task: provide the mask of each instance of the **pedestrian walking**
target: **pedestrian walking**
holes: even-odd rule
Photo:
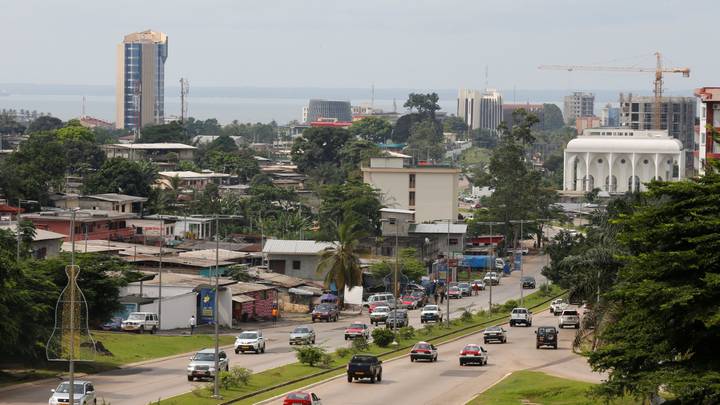
[[[194,331],[196,324],[196,320],[194,315],[192,315],[189,320],[190,332],[191,336],[194,332]]]

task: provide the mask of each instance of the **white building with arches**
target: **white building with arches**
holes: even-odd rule
[[[635,130],[628,128],[592,128],[584,130],[582,134],[568,143],[564,152],[564,191],[586,192],[596,188],[612,193],[624,193],[630,191],[642,191],[646,188],[644,184],[654,179],[672,181],[684,178],[685,163],[682,143],[677,139],[670,137],[666,131],[658,130]]]

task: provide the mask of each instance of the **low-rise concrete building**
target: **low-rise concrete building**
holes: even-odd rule
[[[102,148],[106,154],[107,158],[119,157],[135,161],[146,160],[161,163],[167,163],[173,160],[182,161],[193,161],[196,147],[180,143],[135,143],[127,144],[119,143],[115,144],[102,145]]]
[[[321,256],[325,251],[334,247],[335,243],[325,242],[319,242],[311,240],[290,240],[268,239],[265,244],[262,251],[268,263],[268,268],[274,272],[300,278],[312,280],[324,280],[324,275],[317,273],[317,267],[321,260]]]
[[[148,199],[144,197],[133,196],[115,193],[107,193],[103,194],[86,195],[78,197],[78,205],[80,209],[97,210],[112,211],[124,213],[142,213],[142,206]]]
[[[115,240],[121,241],[132,239],[135,230],[127,225],[126,220],[138,217],[133,213],[124,213],[112,211],[94,210],[77,210],[75,218],[75,240],[92,239]],[[72,218],[70,211],[47,211],[23,215],[23,219],[33,222],[36,229],[46,230],[66,235],[65,240],[70,240]]]
[[[33,240],[30,245],[32,251],[31,256],[36,259],[52,258],[59,255],[65,236],[64,234],[48,231],[36,228]],[[16,226],[8,225],[2,225],[0,229],[11,231],[13,235],[17,235],[16,230],[17,230]]]
[[[161,189],[173,189],[172,181],[177,178],[179,190],[201,191],[205,189],[209,183],[213,183],[219,185],[229,185],[232,176],[230,174],[213,172],[208,170],[204,170],[200,172],[186,171],[159,171],[158,178],[155,183],[155,186]]]

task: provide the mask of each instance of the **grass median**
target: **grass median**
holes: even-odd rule
[[[98,353],[95,362],[77,362],[76,371],[87,373],[94,373],[114,369],[127,364],[151,360],[190,352],[207,347],[214,347],[214,336],[200,334],[181,336],[172,336],[111,332],[93,331],[93,337],[96,342],[100,342],[112,355],[102,355]],[[62,362],[54,363],[44,362],[30,366],[22,364],[10,364],[0,365],[0,387],[9,385],[58,376],[67,370],[67,363]],[[220,335],[220,346],[227,345],[234,343],[234,336]]]
[[[221,390],[222,400],[211,398],[212,390],[209,385],[181,395],[160,401],[161,405],[210,405],[219,404],[234,398],[249,397],[233,403],[240,404],[252,404],[301,387],[335,376],[344,374],[344,369],[334,370],[334,367],[343,367],[354,353],[350,351],[336,350],[331,356],[331,362],[323,368],[294,363],[252,374],[247,385],[235,388]],[[411,346],[418,341],[431,341],[438,344],[466,334],[481,331],[499,318],[503,321],[507,319],[512,308],[518,305],[514,299],[494,307],[494,312],[484,311],[465,314],[460,318],[451,321],[449,329],[445,324],[426,324],[423,328],[415,329],[412,336],[400,337],[396,348],[388,347],[382,348],[370,343],[369,349],[362,352],[380,355],[384,359],[392,358],[406,353]],[[551,286],[524,297],[524,305],[529,308],[540,305],[535,311],[546,309],[549,305],[549,299],[564,293],[559,287]],[[301,381],[273,389],[269,389],[281,383],[295,380],[302,379]],[[259,391],[266,391],[255,395],[251,395]]]
[[[607,402],[603,399],[591,397],[588,390],[595,384],[551,376],[542,372],[528,371],[518,371],[473,399],[468,404],[473,405],[515,405],[523,403],[534,403],[546,405],[624,405],[637,404],[637,400],[629,398]]]

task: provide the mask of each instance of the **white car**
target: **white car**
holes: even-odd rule
[[[495,265],[496,269],[501,270],[503,270],[505,265],[505,261],[501,258],[496,258],[495,263]]]
[[[577,310],[571,309],[567,309],[562,312],[559,318],[559,328],[563,328],[566,326],[572,326],[576,329],[578,329],[580,325],[580,318]]]
[[[74,387],[74,403],[78,405],[94,405],[96,402],[96,396],[93,384],[89,381],[75,380],[73,385]],[[60,383],[56,389],[51,390],[52,394],[48,401],[49,405],[69,404],[69,391],[70,385],[68,381]]]
[[[375,294],[368,297],[367,301],[363,302],[363,307],[368,308],[369,308],[370,304],[374,303],[375,302],[382,302],[382,301],[390,303],[394,298],[393,294],[387,293],[383,293],[381,294]]]
[[[151,333],[155,333],[159,326],[158,314],[149,312],[131,312],[127,319],[122,321],[121,328],[124,331],[136,331],[140,333],[147,331]]]
[[[252,351],[256,353],[264,353],[266,344],[263,337],[262,332],[258,330],[259,331],[245,331],[239,334],[236,338],[234,345],[234,349],[236,354],[247,351]]]
[[[511,327],[515,326],[519,324],[522,324],[528,327],[532,326],[532,312],[525,308],[514,308],[511,313],[511,317],[509,323]]]
[[[431,321],[442,322],[443,316],[441,309],[438,305],[426,305],[422,310],[420,315],[421,319],[421,323],[425,323]]]
[[[561,314],[563,310],[567,308],[568,304],[566,300],[562,298],[560,298],[552,301],[550,305],[550,309],[551,313],[556,316]]]
[[[489,272],[484,276],[483,281],[486,285],[499,285],[500,283],[500,277],[498,273],[496,272]]]
[[[215,349],[203,349],[190,358],[190,362],[187,367],[187,380],[192,381],[196,378],[212,378],[216,375],[215,364]],[[218,368],[222,371],[229,371],[229,361],[225,352],[220,350],[218,353]]]

